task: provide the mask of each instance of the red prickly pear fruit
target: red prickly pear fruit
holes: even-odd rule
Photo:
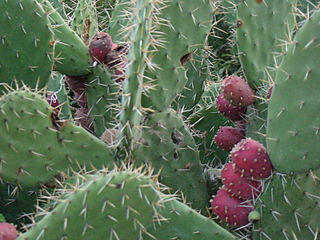
[[[231,157],[232,161],[236,164],[237,169],[246,177],[251,179],[255,179],[257,180],[267,178],[272,174],[272,165],[268,154],[266,150],[262,144],[250,138],[247,138],[242,140],[237,144],[234,147],[231,152]]]
[[[58,99],[57,95],[53,92],[48,92],[46,95],[46,99],[49,104],[54,108],[57,108],[60,104],[58,100]]]
[[[127,56],[129,48],[128,45],[124,44],[122,45],[114,45],[112,49],[109,54],[107,54],[104,60],[104,62],[109,68],[113,68],[119,65],[126,65],[127,60]]]
[[[97,32],[92,39],[89,44],[89,51],[92,58],[92,59],[101,63],[105,61],[104,60],[106,56],[111,50],[113,46],[112,40],[111,36],[107,33],[103,32]]]
[[[214,214],[218,216],[220,220],[233,226],[243,226],[249,223],[249,221],[248,217],[251,211],[254,209],[252,204],[251,203],[243,202],[239,199],[235,197],[230,196],[226,190],[222,188],[222,189],[219,190],[214,198],[211,202],[211,207]]]
[[[252,181],[244,177],[237,171],[236,170],[236,166],[233,162],[229,162],[231,163],[226,164],[222,170],[221,173],[221,179],[225,189],[227,190],[229,194],[243,200],[250,200],[254,198],[254,199],[260,194],[262,186],[260,181]]]
[[[230,104],[228,100],[224,98],[223,94],[221,94],[217,97],[216,102],[216,103],[218,111],[226,117],[233,121],[236,121],[243,120],[244,116],[246,112],[246,108],[244,108],[236,107]]]
[[[18,234],[14,225],[8,223],[2,222],[0,224],[0,240],[16,240]]]
[[[245,80],[239,77],[233,75],[226,78],[225,79],[222,84],[222,88],[224,97],[233,105],[237,107],[245,107],[254,103],[255,101],[255,95],[254,91],[253,91]]]
[[[224,126],[219,129],[214,138],[214,141],[217,146],[222,149],[226,151],[231,151],[234,145],[241,141],[244,137],[240,129],[234,128],[235,127]]]

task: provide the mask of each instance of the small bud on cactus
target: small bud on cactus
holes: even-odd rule
[[[225,126],[220,128],[214,138],[214,141],[217,146],[222,149],[226,151],[231,151],[234,145],[241,141],[244,137],[241,130],[233,127]]]
[[[103,63],[106,56],[111,50],[113,46],[112,40],[110,35],[108,33],[102,32],[98,32],[98,34],[97,32],[91,41],[90,40],[89,47],[89,51],[92,58],[94,60]]]
[[[228,100],[224,98],[223,94],[221,94],[217,97],[216,102],[217,108],[221,114],[233,121],[236,121],[243,120],[243,118],[246,112],[246,108],[244,108],[236,107],[230,104]]]
[[[231,158],[236,165],[236,166],[245,177],[258,180],[261,179],[266,178],[270,176],[272,172],[272,165],[268,154],[266,150],[262,144],[250,138],[246,138],[241,141],[235,145],[231,152]]]
[[[224,97],[233,105],[237,107],[245,107],[255,102],[255,95],[254,91],[253,91],[245,80],[239,77],[235,76],[229,76],[224,80],[222,85],[223,93]]]
[[[8,223],[2,222],[0,224],[0,240],[14,240],[16,239],[18,234],[14,225]]]
[[[255,198],[260,194],[261,190],[261,182],[259,181],[252,181],[242,176],[241,175],[240,173],[236,171],[236,166],[233,162],[229,162],[231,163],[226,164],[222,170],[221,173],[221,179],[225,189],[227,190],[229,194],[243,200],[250,200]]]
[[[220,220],[233,226],[243,226],[249,223],[248,217],[253,208],[252,204],[246,202],[244,203],[239,199],[235,197],[230,196],[226,190],[224,189],[220,189],[217,193],[213,200],[211,202],[212,212],[218,216]]]

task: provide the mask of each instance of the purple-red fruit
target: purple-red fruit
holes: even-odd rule
[[[112,39],[110,35],[107,33],[103,32],[99,32],[95,34],[95,35],[92,39],[89,44],[89,51],[92,58],[94,60],[103,63],[106,56],[111,50],[114,44],[112,43]]]
[[[222,149],[226,151],[231,151],[234,145],[241,141],[244,137],[241,130],[233,127],[225,126],[220,128],[214,138],[214,141],[217,146]]]
[[[2,222],[0,224],[0,240],[14,240],[16,239],[18,234],[14,225],[8,223]]]
[[[266,150],[262,144],[250,138],[247,138],[242,140],[237,144],[234,147],[231,152],[231,157],[232,161],[236,164],[237,169],[246,177],[251,179],[255,179],[257,180],[267,178],[272,174],[272,165],[268,154]]]
[[[227,190],[229,194],[243,200],[249,200],[254,199],[260,194],[262,186],[260,181],[253,181],[248,179],[243,176],[237,170],[236,172],[236,167],[235,163],[231,162],[227,164],[226,164],[222,170],[221,173],[221,179],[224,186],[223,188]]]
[[[211,202],[211,206],[213,213],[217,215],[218,216],[220,220],[233,226],[243,226],[249,223],[248,217],[250,212],[254,209],[251,203],[246,203],[248,202],[243,203],[242,200],[239,199],[235,197],[230,196],[226,190],[222,188],[222,189],[219,190],[214,198]]]
[[[109,68],[113,68],[119,65],[125,65],[127,61],[127,56],[129,48],[126,44],[120,45],[114,44],[109,54],[107,54],[104,60],[104,62]]]
[[[230,104],[228,100],[224,98],[223,94],[221,94],[217,97],[216,102],[217,108],[221,114],[233,121],[236,121],[243,120],[244,116],[246,112],[246,108],[236,107]]]
[[[226,99],[233,105],[237,107],[245,107],[254,103],[255,101],[255,95],[254,91],[253,91],[245,80],[239,77],[235,76],[231,75],[233,76],[229,76],[223,81],[222,86],[223,94]]]

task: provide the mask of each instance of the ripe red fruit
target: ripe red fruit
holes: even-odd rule
[[[244,116],[246,112],[246,108],[244,108],[236,107],[230,104],[228,100],[224,98],[223,94],[221,94],[217,97],[216,102],[217,108],[219,111],[221,113],[226,117],[233,121],[236,121],[243,120]]]
[[[220,189],[217,193],[213,200],[211,201],[211,205],[213,213],[217,215],[221,221],[222,220],[224,222],[234,226],[243,226],[249,223],[248,217],[250,212],[254,209],[251,203],[243,202],[239,199],[235,197],[230,196],[226,190],[224,189]]]
[[[89,51],[92,58],[94,60],[103,63],[106,56],[111,50],[113,46],[112,40],[111,36],[107,33],[103,32],[99,32],[95,34],[95,35],[92,39],[89,44]]]
[[[227,190],[229,194],[243,200],[250,200],[257,197],[260,194],[261,190],[261,182],[259,181],[253,181],[248,179],[243,176],[237,171],[236,172],[236,168],[235,163],[231,162],[227,164],[226,164],[222,170],[221,173],[221,179],[225,189]]]
[[[220,128],[214,138],[214,141],[217,146],[222,149],[226,151],[231,151],[234,145],[241,141],[244,137],[241,130],[237,128],[226,126]]]
[[[239,77],[233,75],[226,78],[225,79],[222,84],[222,88],[224,97],[233,105],[239,107],[245,107],[255,102],[255,95],[254,91],[253,91],[245,80]]]
[[[2,222],[0,224],[0,240],[14,240],[16,239],[18,234],[14,225],[8,223]]]
[[[242,140],[237,144],[234,147],[231,152],[231,157],[232,161],[236,164],[236,166],[239,170],[245,177],[258,180],[269,177],[272,173],[272,165],[268,154],[266,150],[262,144],[250,138],[247,138]]]

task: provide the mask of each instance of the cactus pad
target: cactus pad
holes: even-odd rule
[[[22,0],[12,0],[8,1],[1,1],[0,4],[0,63],[0,81],[11,84],[15,80],[22,82],[32,87],[44,87],[49,78],[53,63],[53,57],[54,45],[52,33],[49,28],[49,21],[48,17],[41,7],[34,1],[30,0],[20,1]]]
[[[285,42],[290,40],[290,36],[294,26],[294,18],[293,7],[295,6],[296,0],[290,1],[281,1],[265,0],[261,1],[251,0],[240,1],[237,9],[238,17],[236,25],[237,27],[237,39],[240,53],[239,54],[240,60],[244,70],[247,80],[251,86],[256,88],[262,86],[268,80],[268,76],[273,75],[272,67],[282,61],[279,58],[285,50]]]
[[[260,200],[257,200],[257,211],[260,212],[261,220],[254,223],[253,238],[255,240],[262,240],[277,239],[281,240],[296,239],[317,239],[320,217],[320,210],[318,206],[319,202],[320,194],[319,188],[320,184],[320,170],[315,170],[317,171],[292,176],[281,176],[283,175],[274,176],[271,182],[266,184],[266,188]]]
[[[22,91],[15,91],[3,96],[0,100],[1,122],[0,126],[1,138],[2,140],[0,144],[1,151],[0,158],[1,160],[0,173],[1,178],[6,181],[24,186],[31,186],[49,181],[61,171],[66,171],[70,168],[77,169],[82,165],[101,167],[108,164],[112,165],[113,157],[110,150],[103,142],[91,135],[83,129],[69,122],[56,120],[53,112],[53,108],[48,104],[46,100],[36,93],[20,90]]]
[[[203,176],[202,176],[199,158],[196,145],[191,135],[184,124],[180,116],[175,113],[171,108],[163,112],[154,114],[147,118],[144,127],[141,138],[136,141],[138,141],[137,146],[134,152],[134,156],[137,164],[142,164],[146,163],[151,165],[156,171],[160,171],[160,181],[164,184],[171,188],[173,192],[180,190],[184,193],[188,202],[191,202],[193,207],[197,209],[204,209],[207,201],[207,192]]]
[[[297,33],[295,38],[290,45],[283,62],[279,67],[276,77],[275,84],[269,104],[268,116],[267,139],[268,150],[272,162],[274,166],[278,171],[288,173],[294,172],[295,173],[306,172],[311,169],[315,169],[320,168],[320,148],[315,146],[320,140],[320,122],[319,113],[320,104],[318,100],[320,83],[319,81],[320,71],[318,61],[315,61],[320,54],[319,42],[320,36],[320,12],[318,9]]]
[[[140,173],[127,171],[117,172],[115,171],[108,174],[104,173],[88,178],[82,186],[75,186],[77,190],[71,190],[55,208],[38,222],[27,232],[18,238],[20,240],[35,239],[39,240],[74,239],[82,240],[95,239],[108,239],[112,240],[137,239],[141,239],[141,235],[152,222],[153,217],[157,217],[157,208],[162,205],[159,202],[161,198],[156,185],[149,176],[145,176]]]

